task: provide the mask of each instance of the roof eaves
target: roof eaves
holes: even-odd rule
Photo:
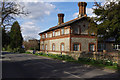
[[[59,28],[70,24],[74,22],[83,18],[84,18],[84,16],[80,18],[76,18],[74,21],[74,19],[70,21],[64,23],[60,25],[58,25],[50,29],[50,28],[47,30],[40,33],[39,34],[39,35],[46,32]]]

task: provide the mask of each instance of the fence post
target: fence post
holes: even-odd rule
[[[61,58],[62,56],[62,51],[61,53]]]
[[[48,56],[48,52],[47,50],[47,54]]]

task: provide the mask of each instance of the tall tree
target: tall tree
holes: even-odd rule
[[[94,13],[98,16],[94,19],[96,19],[96,23],[98,23],[99,21],[99,23],[96,28],[97,28],[97,33],[98,35],[102,35],[102,37],[101,37],[103,40],[111,38],[114,38],[116,43],[119,43],[120,41],[120,1],[115,1],[111,2],[108,0],[107,1],[102,7],[100,4],[96,2],[95,3],[96,8],[92,9],[94,10],[93,14]],[[95,27],[94,25],[93,27]]]
[[[15,17],[18,16],[20,16],[22,13],[22,16],[25,15],[29,14],[29,12],[24,10],[25,9],[23,5],[22,7],[20,4],[13,0],[14,1],[10,0],[12,1],[1,0],[3,1],[0,1],[1,5],[0,3],[0,15],[1,13],[0,22],[0,27],[3,27],[1,28],[2,34],[2,45],[3,47],[8,46],[8,43],[9,39],[8,41],[9,37],[7,31],[6,33],[7,28],[5,27],[9,26],[12,26],[13,22],[16,21]]]
[[[28,12],[24,10],[24,6],[22,6],[18,3],[14,1],[11,0],[10,2],[6,1],[3,0],[1,3],[0,7],[1,11],[1,13],[0,11],[2,18],[1,16],[1,20],[0,25],[5,28],[5,26],[11,26],[12,24],[15,20],[16,15],[17,16],[20,16],[21,14],[26,15],[28,14]]]
[[[21,32],[20,26],[18,22],[16,21],[15,21],[12,26],[11,28],[10,35],[10,46],[12,49],[17,48],[21,48],[22,47],[23,39]]]
[[[9,32],[6,32],[6,30],[2,28],[2,47],[6,48],[9,44],[10,43],[10,39]]]

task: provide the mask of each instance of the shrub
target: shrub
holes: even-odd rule
[[[78,61],[85,63],[89,63],[88,62],[92,64],[101,64],[109,66],[117,65],[117,62],[116,64],[111,61],[107,60],[96,60],[88,58],[78,58]]]
[[[19,51],[21,53],[25,53],[25,49],[24,48],[20,48]]]

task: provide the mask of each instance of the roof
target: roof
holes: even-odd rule
[[[39,34],[39,35],[45,33],[56,29],[62,27],[66,26],[75,22],[81,19],[85,18],[85,16],[79,18],[75,18],[75,19],[69,21],[56,26],[52,27],[47,30],[40,33]]]

